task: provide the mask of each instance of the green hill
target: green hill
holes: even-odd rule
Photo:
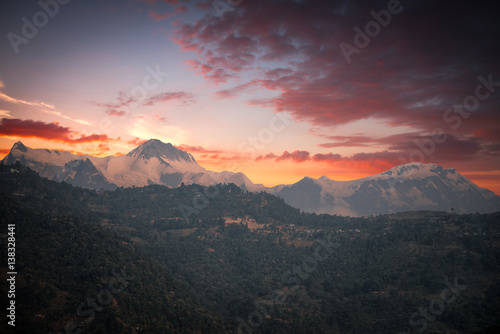
[[[2,238],[1,293],[7,295],[7,224],[16,224],[16,333],[65,333],[203,333],[390,333],[426,331],[430,333],[494,333],[500,315],[500,214],[480,215],[460,215],[443,212],[411,212],[364,219],[301,213],[278,198],[264,193],[248,193],[233,185],[221,185],[212,187],[184,186],[174,189],[158,186],[122,189],[100,193],[42,179],[34,172],[23,166],[1,166],[0,171],[0,217]],[[3,318],[2,332],[13,330]]]

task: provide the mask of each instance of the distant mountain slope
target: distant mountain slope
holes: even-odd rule
[[[479,187],[453,169],[446,169],[435,164],[410,163],[405,165],[395,167],[385,172],[353,181],[335,181],[325,177],[315,179],[307,177],[292,185],[286,186],[278,186],[272,189],[271,193],[281,197],[289,204],[302,210],[310,212],[355,216],[390,213],[402,211],[427,210],[448,211],[452,209],[458,213],[471,213],[478,212],[483,213],[500,211],[500,197],[488,190]]]

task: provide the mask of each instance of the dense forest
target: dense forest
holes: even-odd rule
[[[500,333],[500,213],[484,215],[475,214],[461,215],[451,212],[410,212],[362,218],[309,214],[288,206],[282,199],[265,193],[248,193],[233,185],[220,185],[207,188],[193,185],[172,189],[161,186],[119,189],[113,191],[97,192],[43,179],[26,167],[0,165],[1,283],[3,297],[8,293],[8,224],[15,224],[16,290],[16,327],[8,326],[5,316],[0,326],[1,333],[417,333]],[[2,297],[2,308],[8,308],[6,298]]]

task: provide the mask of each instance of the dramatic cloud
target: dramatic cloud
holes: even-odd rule
[[[37,107],[53,109],[55,108],[54,106],[43,102],[36,102],[28,101],[11,97],[1,92],[0,93],[0,100],[15,104],[22,104]],[[0,88],[4,87],[2,85]]]
[[[285,151],[281,156],[271,153],[259,156],[254,160],[273,160],[277,162],[285,160],[291,160],[295,162],[302,162],[307,161],[327,163],[344,168],[355,168],[366,171],[381,172],[393,166],[411,162],[434,163],[447,165],[451,162],[455,165],[467,165],[477,170],[496,170],[499,162],[500,146],[481,143],[477,137],[459,138],[451,134],[429,135],[424,135],[416,133],[410,133],[377,138],[372,138],[365,136],[332,136],[326,137],[339,142],[322,144],[319,146],[331,148],[345,146],[351,146],[368,147],[372,145],[380,145],[387,146],[387,150],[372,152],[359,152],[347,157],[337,153],[320,153],[312,154],[307,151],[295,151],[291,153]],[[490,155],[488,161],[480,161],[486,154]],[[479,166],[473,162],[480,162]]]
[[[228,155],[220,154],[202,154],[197,158],[197,162],[203,165],[207,165],[216,166],[225,170],[237,171],[244,163],[248,161],[248,158],[242,155],[234,154],[231,155],[230,152],[224,152]]]
[[[307,161],[319,163],[327,163],[338,168],[349,170],[361,170],[365,172],[377,173],[388,169],[393,166],[402,163],[398,160],[402,154],[399,152],[392,152],[386,151],[370,153],[358,153],[351,156],[343,156],[339,154],[329,153],[319,153],[312,155],[307,151],[295,151],[291,153],[286,151],[281,155],[276,155],[272,153],[263,156],[259,156],[255,159],[256,161],[265,160],[274,160],[278,162],[286,160],[290,160],[299,163]]]
[[[105,153],[109,152],[111,150],[109,146],[106,144],[101,143],[101,144],[98,145],[96,155],[103,155]]]
[[[108,136],[103,134],[79,135],[68,127],[64,127],[55,122],[51,123],[47,123],[40,121],[3,118],[0,122],[0,136],[5,136],[35,138],[58,141],[69,143],[73,143],[102,142],[106,142],[111,140]]]
[[[121,91],[118,96],[114,102],[109,103],[91,102],[94,105],[106,108],[105,112],[111,116],[115,116],[119,117],[124,116],[129,114],[123,109],[129,110],[130,106],[138,102],[137,98],[129,95]]]
[[[306,161],[311,160],[310,153],[307,151],[296,150],[292,152],[285,151],[280,155],[279,156],[272,153],[267,154],[258,156],[255,160],[256,161],[273,159],[276,161],[291,160],[298,163]]]
[[[154,118],[159,122],[166,122],[167,120],[166,118],[160,115],[154,115]]]
[[[181,13],[187,12],[188,10],[186,6],[180,5],[182,6],[177,6],[174,11],[175,12],[170,12],[158,13],[152,9],[150,9],[148,13],[151,18],[153,18],[154,21],[158,21],[170,18]]]
[[[200,146],[191,146],[182,144],[175,147],[181,150],[186,151],[190,153],[212,153],[218,154],[223,152],[220,150],[213,150],[204,148]]]
[[[92,123],[86,120],[82,119],[75,119],[68,116],[57,110],[54,105],[48,104],[44,102],[34,101],[29,101],[16,98],[12,97],[0,92],[0,100],[10,103],[15,104],[28,105],[26,106],[35,107],[39,111],[45,113],[54,115],[58,117],[73,121],[81,124],[88,125],[92,125]],[[0,110],[0,116],[11,118],[10,111]],[[4,83],[0,81],[0,88],[4,87]]]
[[[364,30],[367,23],[375,20],[371,11],[379,12],[387,9],[387,1],[363,1],[349,2],[342,0],[319,1],[257,0],[243,2],[221,18],[213,15],[213,8],[207,8],[207,16],[195,22],[178,25],[175,40],[185,51],[195,51],[197,56],[187,63],[210,82],[226,85],[217,95],[226,98],[258,88],[276,92],[274,97],[256,97],[250,100],[251,104],[274,108],[276,112],[289,111],[296,120],[322,127],[331,127],[369,119],[381,120],[392,126],[409,126],[419,132],[430,133],[437,127],[458,137],[469,136],[479,129],[484,129],[484,140],[499,139],[493,135],[500,132],[499,112],[500,106],[500,64],[498,60],[500,44],[491,42],[500,38],[500,30],[494,8],[490,6],[470,6],[452,1],[443,1],[437,4],[428,1],[400,2],[401,13],[392,15],[389,23],[370,38],[365,47],[358,46],[358,52],[351,54],[348,62],[340,46],[343,42],[355,46],[356,27]],[[348,141],[338,138],[323,147],[359,146],[370,145],[362,136]],[[465,104],[466,108],[475,109],[471,114],[461,107],[446,111],[458,104]],[[477,92],[485,98],[475,105]]]
[[[278,157],[278,156],[272,153],[270,153],[263,156],[263,155],[258,156],[255,160],[256,161],[265,160],[274,159]]]
[[[233,97],[250,89],[254,84],[254,82],[249,82],[249,83],[238,85],[230,89],[223,90],[219,91],[216,93],[219,97],[224,98],[228,98]]]
[[[127,115],[126,114],[126,112],[117,110],[118,109],[107,109],[106,112],[108,114],[111,116],[115,116],[119,117]]]
[[[151,106],[157,103],[167,102],[173,100],[180,100],[183,105],[187,105],[192,104],[195,102],[193,94],[185,92],[166,92],[159,94],[150,97],[150,98],[146,99],[142,105],[147,106]]]
[[[137,138],[139,137],[135,137],[134,139],[127,141],[127,143],[135,146],[138,146],[146,142],[148,140]]]
[[[291,160],[295,162],[302,162],[306,161],[310,159],[310,153],[306,151],[294,150],[296,151],[294,151],[290,153],[286,151],[280,156],[276,157],[276,161],[287,160]]]
[[[15,117],[11,116],[11,112],[7,110],[0,110],[0,117],[5,118],[13,118]]]
[[[174,100],[178,100],[183,105],[189,105],[196,102],[194,94],[179,91],[177,92],[165,92],[153,95],[143,100],[140,100],[136,97],[123,92],[120,92],[114,102],[109,103],[91,102],[94,105],[105,108],[105,112],[109,115],[119,117],[131,115],[131,109],[136,106],[152,106],[159,103],[162,103]]]
[[[394,151],[399,152],[408,160],[420,160],[423,156],[425,162],[432,162],[461,161],[478,158],[480,153],[484,149],[476,138],[461,139],[449,134],[441,139],[436,140],[431,136],[412,136],[407,139],[412,139],[411,140],[394,144],[389,148]]]
[[[47,103],[35,101],[28,101],[12,97],[0,92],[0,100],[10,103],[15,104],[19,104],[37,108],[40,111],[44,113],[50,114],[82,124],[87,125],[92,125],[91,122],[81,119],[74,119],[66,115],[61,112],[56,110],[55,106]],[[2,117],[13,118],[10,115],[10,111],[0,110],[0,116]],[[0,88],[3,88],[4,86],[3,82],[0,81]]]
[[[358,135],[354,136],[327,136],[326,138],[335,141],[333,142],[319,144],[320,147],[328,148],[343,147],[363,147],[370,146],[374,144],[386,144],[394,142],[395,137],[401,137],[399,136],[395,136],[380,138],[373,138],[366,136],[361,136]]]

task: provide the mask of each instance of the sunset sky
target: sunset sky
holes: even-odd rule
[[[27,147],[56,149],[101,156],[126,154],[146,139],[156,138],[192,153],[200,165],[215,171],[229,170],[243,172],[254,182],[269,186],[296,182],[305,176],[350,180],[381,172],[394,166],[414,161],[439,164],[447,168],[453,167],[477,184],[500,194],[500,29],[497,8],[469,1],[392,0],[388,1],[224,0],[209,1],[155,0],[72,0],[10,1],[0,3],[0,158],[20,139]]]

